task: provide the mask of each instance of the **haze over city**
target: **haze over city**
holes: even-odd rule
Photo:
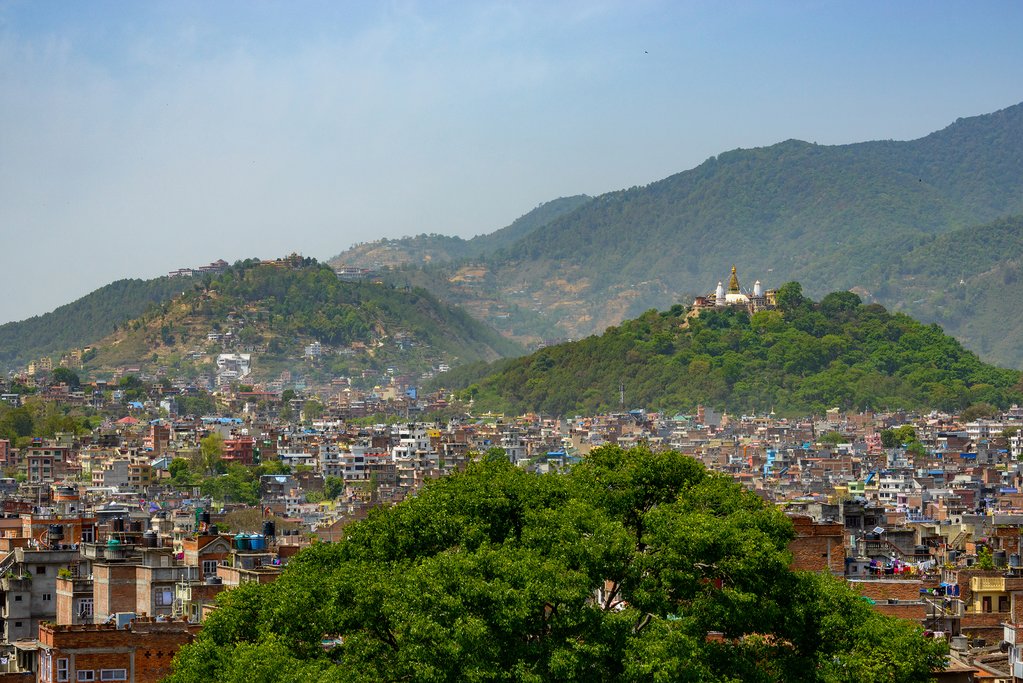
[[[218,258],[273,257],[294,251],[324,259],[359,241],[429,232],[468,236],[500,228],[543,201],[579,193],[594,194],[657,180],[729,149],[767,145],[792,137],[823,144],[921,137],[962,117],[993,111],[1020,101],[1022,6],[1017,3],[900,3],[894,6],[809,2],[756,4],[707,2],[431,3],[68,3],[0,1],[0,230],[5,258],[0,284],[10,294],[0,306],[0,323],[41,314],[120,277],[151,277]]]

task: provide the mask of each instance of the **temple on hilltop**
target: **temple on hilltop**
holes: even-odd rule
[[[760,280],[755,281],[752,290],[744,291],[740,285],[735,265],[731,270],[727,291],[720,280],[714,292],[706,296],[697,297],[694,302],[693,307],[697,310],[728,307],[739,308],[745,308],[751,313],[762,310],[769,310],[776,307],[776,290],[763,290]]]

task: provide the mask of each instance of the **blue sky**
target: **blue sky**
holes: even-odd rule
[[[697,2],[648,0],[573,2],[51,2],[44,0],[0,0],[0,288],[15,295],[0,299],[0,322],[41,314],[118,278],[155,276],[220,258],[274,257],[295,251],[325,260],[356,242],[426,232],[469,236],[498,229],[544,201],[571,194],[594,194],[650,182],[694,166],[718,152],[796,138],[826,144],[920,137],[965,116],[987,113],[1023,101],[1023,2]]]

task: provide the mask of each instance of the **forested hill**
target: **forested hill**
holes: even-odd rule
[[[1023,368],[1023,348],[997,348],[1003,332],[988,316],[969,328],[953,320],[969,316],[973,307],[998,308],[995,289],[978,290],[972,307],[957,304],[909,307],[922,297],[900,286],[914,267],[915,250],[943,235],[956,233],[951,246],[986,249],[998,260],[1001,249],[977,239],[970,228],[1023,212],[1023,104],[997,112],[959,120],[944,129],[913,141],[879,141],[833,146],[790,140],[767,147],[727,151],[692,169],[651,184],[599,195],[477,260],[470,291],[457,264],[395,274],[397,278],[417,283],[489,320],[511,311],[514,323],[495,322],[514,337],[585,337],[653,308],[663,308],[709,291],[737,264],[746,285],[759,278],[767,287],[797,279],[815,297],[837,289],[856,289],[895,309],[908,308],[929,322],[940,321],[985,357]]]
[[[1023,216],[1015,216],[980,226],[957,230],[922,242],[919,246],[893,255],[891,262],[878,274],[876,287],[872,291],[878,300],[918,318],[935,322],[987,360],[1003,365],[1023,368],[1023,318],[1019,314],[1019,302],[1023,301]]]
[[[392,364],[404,370],[426,370],[434,364],[487,360],[520,353],[522,349],[462,311],[441,302],[425,290],[397,288],[377,284],[341,282],[330,267],[308,259],[293,257],[268,264],[255,259],[238,262],[181,296],[148,310],[144,315],[121,326],[115,334],[99,343],[86,368],[93,372],[132,365],[166,367],[174,373],[190,368],[190,359],[208,364],[211,354],[231,350],[257,353],[262,372],[278,371],[302,360],[304,346],[316,340],[331,349],[366,348],[366,352],[357,356],[329,354],[323,371],[347,375],[362,362],[380,370]]]
[[[446,386],[460,389],[462,398],[474,398],[476,410],[498,410],[516,414],[530,411],[566,415],[619,409],[619,383],[625,384],[626,407],[691,411],[699,404],[730,410],[806,414],[836,407],[848,409],[930,408],[952,410],[983,403],[1001,407],[1023,400],[1022,373],[985,364],[935,325],[924,325],[903,314],[891,313],[878,304],[865,305],[851,292],[829,293],[818,304],[803,296],[799,284],[790,283],[779,290],[780,309],[749,314],[742,309],[707,310],[692,318],[680,304],[665,312],[651,311],[595,337],[543,349],[533,355],[488,366],[466,367],[438,377]]]
[[[112,333],[118,325],[140,315],[152,305],[164,302],[193,286],[192,280],[162,277],[149,280],[123,279],[104,286],[81,298],[45,314],[16,322],[10,322],[0,326],[0,369],[12,369],[25,365],[33,359],[89,345]]]
[[[424,234],[396,239],[384,239],[356,245],[329,260],[330,265],[340,266],[345,265],[370,269],[399,266],[404,264],[419,265],[476,258],[496,251],[511,244],[553,220],[574,210],[592,199],[584,194],[556,199],[544,203],[517,219],[511,224],[492,233],[478,235],[468,240],[462,238],[436,234]]]

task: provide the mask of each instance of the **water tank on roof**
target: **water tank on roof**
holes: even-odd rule
[[[219,529],[218,525],[214,524],[212,524],[211,526],[210,524],[208,531],[209,535],[214,535],[214,536],[219,534]]]
[[[234,545],[237,550],[246,550],[250,548],[248,536],[242,533],[238,533],[234,538]]]
[[[58,541],[62,541],[64,538],[64,529],[62,525],[53,524],[55,525],[49,525],[48,530],[48,538],[50,542]]]
[[[154,531],[148,531],[143,534],[143,546],[147,548],[153,548],[158,547],[159,539],[157,533]]]
[[[120,545],[121,544],[119,540],[114,538],[110,538],[107,542],[107,546],[110,547],[115,547]]]
[[[261,550],[265,549],[265,538],[259,535],[253,534],[249,539],[250,546],[252,550]]]
[[[275,522],[271,520],[268,520],[263,523],[262,531],[265,538],[273,538],[276,534]]]
[[[210,522],[210,514],[208,510],[202,510],[200,514],[200,522],[208,525]]]

